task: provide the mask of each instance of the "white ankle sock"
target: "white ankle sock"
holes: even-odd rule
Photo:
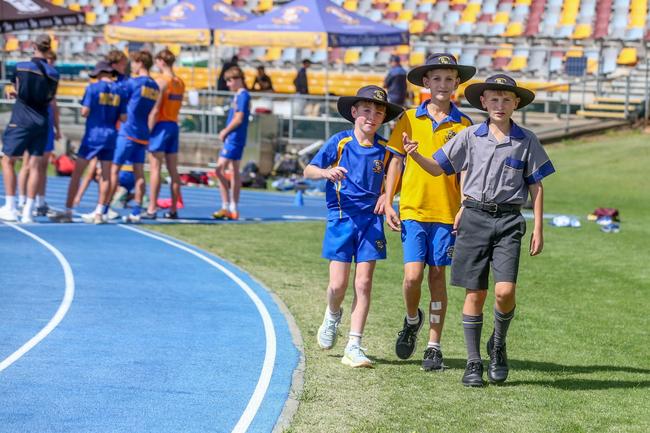
[[[103,212],[103,205],[101,204],[97,204],[95,211],[95,214],[102,214]]]
[[[229,211],[232,212],[237,212],[237,203],[233,202],[231,202],[229,206]]]
[[[35,201],[36,208],[44,206],[45,202],[44,196],[40,195],[37,195]]]
[[[25,218],[31,218],[34,206],[34,199],[32,198],[27,198],[24,205],[22,214],[24,219]]]
[[[25,205],[26,200],[26,196],[24,195],[19,195],[18,200],[18,207],[21,207]]]
[[[6,196],[5,199],[5,207],[6,207],[11,210],[15,210],[16,208],[16,197],[14,196]]]
[[[436,348],[437,350],[441,350],[441,346],[440,343],[432,342],[428,342],[427,348]]]
[[[223,202],[222,205],[221,209],[224,210],[229,210],[229,202]]]
[[[363,334],[354,332],[350,332],[349,335],[348,346],[355,345],[361,346],[362,335]]]
[[[411,317],[407,315],[407,323],[410,325],[415,325],[419,324],[419,315],[418,317],[417,313],[415,317]]]
[[[328,307],[327,310],[327,314],[329,319],[332,320],[336,320],[340,319],[341,315],[341,311],[339,310],[338,312],[334,313]]]

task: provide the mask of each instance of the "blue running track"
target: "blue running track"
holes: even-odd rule
[[[223,260],[172,239],[129,226],[115,225],[106,226],[41,224],[27,225],[0,224],[0,396],[0,432],[271,432],[285,404],[300,354],[294,345],[287,321],[270,294],[248,275]]]

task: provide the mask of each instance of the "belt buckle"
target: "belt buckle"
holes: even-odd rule
[[[495,214],[499,211],[497,203],[484,203],[485,209],[488,212]]]

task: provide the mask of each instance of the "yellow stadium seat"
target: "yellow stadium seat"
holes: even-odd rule
[[[19,50],[20,46],[18,39],[14,37],[11,37],[7,39],[5,46],[5,51],[14,51]]]
[[[140,4],[141,4],[143,8],[147,8],[152,6],[153,3],[152,0],[140,0]]]
[[[502,12],[498,12],[494,15],[492,23],[496,24],[507,24],[509,21],[510,13],[508,12],[500,11]]]
[[[68,6],[68,7],[70,10],[77,11],[77,12],[82,10],[79,4],[74,3],[69,5]]]
[[[423,20],[416,19],[416,20],[411,21],[409,25],[409,32],[412,34],[416,34],[421,33],[425,30],[426,26],[426,22]]]
[[[360,56],[360,51],[357,49],[348,49],[345,51],[344,58],[344,63],[347,64],[356,64],[359,62]]]
[[[401,12],[403,8],[403,2],[397,1],[391,1],[388,6],[387,10],[390,12]]]
[[[90,25],[94,25],[96,22],[96,14],[93,12],[86,12],[85,14],[85,18],[86,24]]]
[[[280,59],[280,58],[282,54],[282,48],[280,47],[269,47],[263,59],[263,61],[268,62],[272,62]]]
[[[258,4],[257,11],[262,12],[268,11],[269,10],[273,8],[273,0],[260,0]]]
[[[646,18],[648,7],[648,0],[632,0],[630,5],[630,9],[629,20],[628,28],[644,28],[646,24]]]
[[[102,6],[106,7],[110,7],[114,5],[115,4],[114,0],[102,0],[101,2]]]
[[[574,39],[585,39],[590,37],[592,33],[592,25],[587,23],[585,24],[577,24],[574,30],[572,37]]]
[[[526,5],[530,6],[532,4],[532,0],[516,0],[515,5]]]
[[[411,21],[413,18],[413,10],[402,10],[399,14],[397,21]]]
[[[574,46],[565,53],[565,59],[571,57],[581,57],[584,55],[584,51],[582,47],[576,47]]]
[[[475,23],[477,17],[481,10],[481,3],[469,3],[463,11],[461,15],[460,22],[463,23]]]
[[[179,44],[171,44],[167,46],[167,50],[168,49],[177,57],[180,55],[181,51],[181,45]]]
[[[143,15],[144,11],[143,7],[141,3],[139,3],[137,4],[131,8],[130,12],[134,17],[138,17]]]
[[[511,45],[501,45],[496,51],[494,54],[493,58],[507,58],[512,57],[513,51],[513,50]]]
[[[505,69],[512,72],[516,71],[520,71],[524,69],[527,65],[527,57],[525,56],[514,56],[508,64]]]
[[[409,58],[409,64],[410,66],[421,65],[425,63],[426,59],[426,53],[422,51],[414,51],[410,53]]]
[[[396,53],[402,55],[408,55],[410,52],[410,46],[408,45],[399,45],[401,46],[397,46]]]
[[[452,0],[451,3],[451,5],[467,5],[468,1],[469,0]]]
[[[64,0],[52,0],[52,4],[56,5],[57,6],[64,6]]]
[[[343,5],[344,8],[350,11],[357,11],[358,7],[358,1],[356,0],[346,0]]]
[[[130,12],[128,12],[123,15],[122,21],[125,22],[133,21],[135,18],[135,16]]]
[[[523,33],[524,28],[523,27],[523,23],[519,22],[514,22],[509,24],[504,34],[502,35],[505,37],[517,37],[522,35]]]
[[[560,20],[560,25],[574,25],[576,22],[576,18],[579,10],[580,4],[580,0],[564,0],[564,2]]]
[[[598,59],[588,59],[587,62],[587,73],[590,74],[596,74],[598,71]]]
[[[637,49],[632,47],[626,47],[621,50],[617,59],[617,64],[627,66],[634,66],[638,62],[637,53]]]

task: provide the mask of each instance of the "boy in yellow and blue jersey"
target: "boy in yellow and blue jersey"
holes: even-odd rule
[[[388,148],[395,156],[388,167],[386,182],[386,218],[390,228],[401,233],[404,255],[404,273],[403,290],[406,312],[402,330],[398,334],[395,349],[399,359],[409,359],[416,350],[417,336],[425,321],[424,313],[419,307],[425,266],[429,265],[428,282],[430,295],[428,344],[423,356],[422,369],[426,371],[441,371],[444,367],[440,342],[447,306],[445,268],[451,264],[454,242],[454,221],[460,206],[461,182],[458,176],[444,176],[435,178],[426,172],[407,155],[402,144],[402,137],[405,133],[432,154],[458,133],[472,124],[471,119],[460,111],[450,100],[459,84],[469,80],[477,70],[471,66],[458,65],[454,55],[443,53],[428,56],[426,63],[410,70],[406,78],[412,83],[430,90],[431,98],[414,109],[407,110],[397,123],[388,143]],[[399,209],[399,216],[392,207],[393,196],[401,174],[402,180]]]
[[[372,362],[361,347],[361,340],[369,309],[373,275],[376,260],[386,259],[386,242],[383,230],[383,209],[384,201],[382,195],[386,165],[391,154],[386,150],[386,141],[376,133],[383,123],[390,121],[402,112],[402,108],[387,101],[386,91],[378,86],[365,86],[358,90],[356,96],[339,98],[337,105],[339,113],[354,124],[354,129],[337,133],[328,140],[306,168],[304,174],[311,179],[327,179],[326,194],[328,220],[323,243],[322,257],[330,260],[329,270],[328,305],[323,322],[318,332],[318,345],[325,350],[334,347],[342,315],[342,304],[348,284],[352,260],[356,262],[354,290],[349,338],[341,363],[353,367],[372,367]]]

